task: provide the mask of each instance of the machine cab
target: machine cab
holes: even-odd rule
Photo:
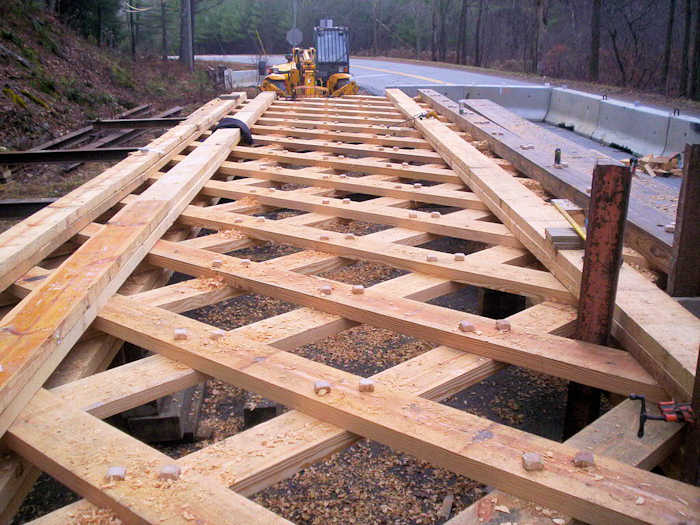
[[[338,73],[349,73],[349,32],[347,27],[333,27],[332,20],[321,20],[321,25],[314,28],[314,44],[317,54],[316,58],[317,68],[317,73],[324,85],[332,75]]]

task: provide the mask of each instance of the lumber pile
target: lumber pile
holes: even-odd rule
[[[642,441],[617,429],[615,421],[636,430],[637,408],[628,400],[566,443],[559,443],[438,403],[511,364],[620,394],[640,393],[655,401],[692,393],[700,332],[698,321],[628,266],[623,269],[617,303],[616,335],[627,351],[570,339],[578,291],[581,251],[570,245],[552,246],[552,235],[569,224],[550,206],[519,182],[509,162],[491,157],[484,144],[472,145],[439,118],[410,119],[427,107],[392,89],[387,97],[355,96],[332,99],[276,100],[271,92],[246,101],[245,95],[212,101],[141,151],[0,236],[0,289],[6,309],[0,323],[0,433],[11,452],[0,467],[1,518],[8,521],[40,468],[86,498],[43,517],[39,523],[67,523],[81,515],[135,523],[243,523],[287,523],[284,518],[245,498],[364,437],[500,489],[476,506],[527,509],[534,523],[574,518],[588,522],[661,523],[693,520],[700,512],[698,488],[648,472],[678,445],[681,425],[654,425]],[[214,377],[292,409],[268,421],[174,461],[101,420]],[[428,352],[366,378],[302,357],[295,349],[358,325],[378,327],[434,343]],[[250,293],[294,303],[299,308],[230,330],[222,330],[185,313]],[[432,304],[431,300],[454,292],[465,285],[527,297],[527,307],[502,320]],[[362,287],[318,275],[355,261],[370,261],[404,271],[400,276]],[[295,247],[292,254],[256,262],[235,252],[265,242]],[[154,353],[143,359],[105,370],[124,340]],[[241,145],[239,129],[213,127],[228,114],[251,127],[255,144]],[[335,219],[376,225],[366,236],[337,230],[329,226]],[[434,249],[427,242],[442,238],[458,239],[466,249],[452,254]],[[455,498],[445,498],[439,511],[443,519],[453,512]],[[192,277],[167,284],[172,271]]]

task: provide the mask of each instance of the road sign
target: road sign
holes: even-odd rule
[[[287,42],[292,46],[295,47],[302,43],[303,37],[301,30],[295,27],[289,30],[286,35]]]

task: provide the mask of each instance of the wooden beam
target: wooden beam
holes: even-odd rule
[[[700,154],[700,144],[685,146],[683,176],[679,195],[673,245],[673,254],[667,289],[669,294],[676,297],[693,297],[700,296]]]
[[[122,284],[157,240],[163,235],[193,198],[207,179],[216,171],[217,163],[222,161],[239,139],[240,131],[223,129],[215,133],[186,160],[179,164],[109,220],[99,233],[84,244],[45,281],[6,316],[0,325],[0,360],[4,368],[0,376],[0,434],[4,432],[83,333],[99,309]],[[263,94],[236,115],[243,121],[253,122],[274,99],[274,94]]]
[[[650,470],[659,464],[679,446],[684,427],[658,422],[653,425],[647,422],[647,430],[643,439],[637,438],[637,429],[639,417],[639,402],[625,400],[564,443],[576,449],[590,451],[597,457],[604,456],[615,459],[629,465]],[[480,523],[491,523],[514,519],[529,525],[553,525],[553,518],[560,519],[567,524],[579,523],[562,513],[552,513],[551,509],[497,490],[483,497],[449,520],[445,525],[476,525]],[[678,509],[677,516],[668,523],[682,523],[692,516],[692,509]],[[591,478],[593,484],[603,484],[614,483],[614,478],[607,479],[596,474]],[[494,507],[505,507],[510,511],[505,514]]]
[[[574,294],[578,294],[582,267],[581,252],[573,250],[554,251],[546,240],[545,227],[567,226],[558,213],[496,164],[434,118],[414,121],[415,125],[465,182],[525,246]],[[616,325],[613,334],[668,391],[679,399],[688,399],[694,382],[694,374],[700,342],[700,321],[652,283],[624,263],[620,275],[615,314]],[[407,116],[416,114],[421,108],[401,91],[390,89],[387,94]]]
[[[595,160],[599,158],[604,162],[611,162],[610,157],[584,148],[540,127],[536,131],[528,129],[536,126],[513,114],[500,120],[504,127],[468,110],[460,113],[457,103],[431,90],[421,90],[421,94],[431,107],[447,117],[477,140],[486,140],[493,152],[512,163],[517,169],[541,183],[544,189],[555,196],[569,199],[584,208],[588,208],[589,197],[586,191],[590,184],[590,174]],[[671,236],[660,227],[668,222],[663,213],[634,199],[628,215],[626,234],[626,240],[630,246],[645,256],[653,266],[668,272],[671,253]],[[553,151],[555,147],[564,148],[567,167],[553,167]],[[645,185],[633,185],[633,193],[645,194],[647,202],[653,197]],[[484,111],[485,101],[478,101],[481,110],[492,117],[494,103],[490,103],[489,112]],[[524,126],[528,132],[525,137],[519,135]],[[500,107],[498,113],[511,113]]]
[[[409,127],[397,126],[393,126],[389,129],[385,126],[378,124],[346,123],[342,122],[333,122],[318,120],[311,120],[293,119],[287,116],[272,117],[265,115],[258,121],[260,125],[273,126],[290,126],[303,129],[317,129],[342,132],[350,132],[373,133],[390,137],[408,137],[421,138],[419,133],[415,130]]]
[[[513,238],[504,225],[483,220],[487,215],[481,210],[462,210],[435,217],[426,212],[415,212],[415,218],[407,210],[390,206],[372,206],[372,201],[355,202],[312,195],[296,191],[281,191],[259,190],[230,183],[211,181],[206,190],[207,195],[215,195],[232,199],[240,199],[250,197],[265,205],[306,211],[350,219],[400,227],[468,240],[513,247],[521,247],[520,242]],[[202,225],[203,215],[196,210],[190,210],[179,218],[183,224],[197,224]]]
[[[232,152],[231,159],[262,159],[287,164],[305,166],[314,166],[339,170],[346,172],[361,172],[369,174],[386,175],[413,179],[455,184],[460,182],[459,177],[450,169],[443,167],[405,165],[381,159],[362,159],[346,158],[342,159],[338,156],[318,153],[306,154],[252,147],[241,146]]]
[[[263,165],[264,158],[258,164],[224,161],[219,170],[220,174],[230,176],[244,176],[267,180],[329,188],[350,193],[357,193],[398,198],[417,202],[472,209],[487,210],[484,204],[472,193],[466,190],[463,184],[450,184],[446,183],[415,188],[413,184],[389,180],[386,176],[379,176],[349,177],[341,178],[337,175],[308,168],[300,170],[275,166],[271,168]],[[209,186],[205,185],[203,192],[209,191]],[[179,161],[182,157],[178,156],[173,161]]]
[[[228,523],[249,524],[290,523],[277,515],[216,483],[193,469],[183,472],[177,480],[166,483],[158,481],[157,476],[161,466],[174,463],[172,459],[109,425],[64,402],[46,390],[40,390],[26,407],[25,415],[12,426],[4,440],[12,450],[31,458],[43,470],[98,505],[112,509],[118,517],[126,523],[156,524],[165,522],[184,525],[199,521],[205,523],[218,523],[224,514]],[[126,468],[126,478],[122,481],[105,480],[109,466],[121,466]]]
[[[496,251],[478,252],[464,256],[463,261],[456,261],[453,255],[426,249],[400,246],[393,243],[379,242],[358,237],[348,240],[343,233],[327,232],[314,228],[285,224],[276,224],[277,220],[258,223],[255,218],[237,214],[215,212],[205,209],[200,210],[193,207],[187,209],[181,219],[188,224],[200,224],[204,227],[238,231],[257,239],[278,242],[352,258],[376,262],[477,286],[508,291],[512,293],[573,304],[575,300],[563,286],[547,272],[509,265],[502,263],[521,257],[526,254],[523,250],[501,247]]]
[[[437,465],[507,490],[515,491],[583,520],[597,522],[613,520],[620,523],[661,523],[686,507],[677,498],[681,498],[698,511],[697,489],[663,477],[643,472],[603,457],[598,457],[596,470],[602,475],[616,480],[602,489],[591,484],[589,471],[572,469],[571,462],[575,450],[551,441],[521,432],[415,396],[398,393],[379,382],[371,396],[357,392],[357,376],[230,334],[205,346],[199,343],[207,338],[208,326],[193,320],[141,305],[126,298],[116,298],[103,310],[99,328],[242,388],[255,391],[285,405],[421,458]],[[521,450],[535,451],[550,458],[544,477],[521,470]],[[314,395],[313,382],[322,379],[332,383],[331,393],[322,397]],[[192,336],[185,340],[173,340],[172,326],[184,327]],[[633,503],[641,493],[647,496],[645,508]]]
[[[149,150],[133,155],[97,176],[31,217],[0,234],[0,291],[5,289],[33,266],[125,196],[138,187],[148,176],[149,170],[158,170],[192,140],[242,101],[244,96],[239,101],[215,99],[190,115],[184,122],[148,144]]]
[[[470,314],[401,298],[369,289],[362,295],[353,294],[349,285],[252,263],[246,267],[239,259],[222,255],[215,256],[223,262],[220,268],[212,268],[211,261],[214,256],[209,252],[162,241],[154,247],[148,258],[149,262],[193,275],[203,275],[222,278],[231,285],[336,314],[359,322],[389,329],[509,363],[624,394],[640,391],[655,399],[664,395],[653,380],[634,360],[628,353],[555,336],[543,335],[517,330],[502,334],[496,330],[494,321]],[[463,333],[457,326],[464,319],[472,321],[481,333]],[[319,293],[324,284],[335,290],[330,296]]]

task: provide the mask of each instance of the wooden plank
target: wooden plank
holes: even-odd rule
[[[389,129],[385,126],[378,124],[371,124],[332,122],[317,120],[309,120],[293,119],[288,117],[278,117],[262,116],[258,122],[260,125],[273,126],[290,126],[303,129],[318,129],[331,131],[348,132],[375,133],[379,135],[385,135],[388,137],[406,137],[421,138],[419,133],[415,130],[409,127],[405,127],[393,126]]]
[[[0,325],[0,357],[4,369],[0,376],[0,434],[4,432],[82,334],[103,304],[118,289],[156,241],[163,235],[193,198],[204,183],[216,170],[217,162],[222,161],[239,139],[240,131],[223,129],[214,134],[192,154],[115,215],[96,236],[89,239],[45,281],[6,316]],[[236,115],[243,121],[253,122],[274,98],[274,94],[263,94]]]
[[[672,425],[661,422],[647,423],[644,439],[637,438],[637,429],[639,417],[639,403],[635,401],[625,400],[566,441],[566,445],[581,450],[591,451],[596,457],[603,456],[613,458],[626,464],[649,470],[658,465],[678,447],[684,428],[679,425]],[[562,519],[566,524],[574,520],[563,514],[552,514],[548,508],[545,513],[542,506],[499,491],[495,491],[478,500],[448,521],[445,525],[477,525],[483,523],[497,523],[514,518],[529,525],[552,525],[552,518]],[[679,510],[674,522],[682,523],[685,519],[693,517],[689,509]],[[614,480],[591,478],[594,483],[614,483]],[[495,509],[496,506],[505,506],[511,512],[503,513]]]
[[[125,298],[114,298],[98,322],[100,329],[138,344],[220,379],[258,393],[320,419],[414,455],[437,465],[507,490],[518,492],[588,522],[651,523],[666,522],[686,507],[676,497],[690,502],[691,510],[700,511],[698,489],[663,477],[647,473],[603,457],[597,459],[596,473],[616,480],[602,488],[590,484],[590,472],[570,468],[575,449],[545,439],[536,437],[415,396],[399,393],[379,382],[372,395],[361,394],[357,389],[357,376],[230,334],[205,346],[200,344],[211,328],[188,318],[178,317],[162,310],[145,307]],[[549,457],[548,468],[544,473],[528,473],[522,470],[520,457],[523,449],[538,452]],[[314,394],[313,383],[321,378],[333,384],[331,393],[321,397]],[[185,327],[192,335],[188,340],[173,340],[172,326]],[[641,493],[647,498],[643,509],[633,503]]]
[[[554,252],[545,237],[545,227],[566,226],[559,214],[505,171],[435,119],[414,121],[417,127],[473,191],[478,194],[492,211],[511,231],[573,294],[577,295],[582,267],[581,252],[576,250]],[[700,321],[627,264],[623,264],[620,274],[615,313],[616,326],[613,334],[670,393],[679,399],[688,399],[694,382],[694,375],[700,341]],[[399,90],[387,90],[388,95],[406,115],[415,114],[420,107]]]
[[[431,90],[421,90],[421,94],[432,107],[456,123],[476,139],[487,141],[492,151],[510,162],[519,170],[541,183],[546,190],[556,196],[569,199],[584,208],[588,207],[589,197],[586,191],[590,184],[591,164],[594,158],[601,155],[576,145],[567,148],[567,140],[538,127],[538,133],[530,132],[523,137],[470,112],[460,114],[457,104]],[[668,273],[671,254],[672,237],[657,225],[668,224],[668,218],[651,206],[645,205],[634,198],[629,211],[626,232],[626,240],[630,246],[641,253],[656,267]],[[565,145],[565,156],[570,166],[563,168],[553,168],[553,148],[561,144]],[[537,135],[544,139],[537,141],[538,147],[531,149],[521,149],[521,145],[528,147]],[[633,195],[644,193],[645,186],[634,184]],[[511,120],[523,121],[519,117],[512,115]],[[579,163],[577,157],[584,157],[584,164]],[[553,136],[549,141],[543,137]]]
[[[216,483],[193,469],[182,472],[178,480],[165,483],[157,481],[157,473],[162,465],[173,464],[172,459],[109,425],[64,402],[46,390],[40,390],[26,407],[25,415],[12,426],[4,440],[12,450],[31,458],[38,466],[69,487],[99,505],[112,509],[120,519],[127,523],[157,523],[190,524],[196,521],[216,524],[224,514],[229,523],[249,524],[290,523],[277,515]],[[105,478],[109,466],[122,466],[126,468],[126,480],[109,482]],[[99,445],[99,455],[94,449]]]
[[[503,333],[496,330],[494,321],[475,315],[405,299],[368,289],[361,295],[353,294],[349,285],[252,263],[246,267],[239,259],[223,255],[214,256],[223,262],[220,268],[211,268],[212,253],[162,241],[154,247],[147,259],[150,263],[194,275],[218,276],[231,285],[336,314],[360,322],[396,331],[502,361],[619,393],[642,392],[655,400],[664,395],[653,380],[626,352],[554,336],[547,336],[519,330]],[[481,333],[463,333],[457,326],[464,319],[472,321]],[[332,286],[331,296],[319,292],[322,285]]]
[[[296,191],[280,191],[260,190],[217,181],[210,181],[206,194],[235,199],[250,197],[265,205],[306,211],[350,219],[401,227],[468,240],[513,247],[521,247],[520,242],[513,238],[504,225],[483,220],[487,216],[482,210],[462,210],[435,217],[426,212],[416,212],[416,218],[409,215],[409,211],[391,206],[375,207],[370,205],[371,201],[356,202],[311,195]],[[204,225],[204,216],[196,210],[189,210],[180,217],[182,224],[195,224]]]
[[[395,118],[383,117],[376,118],[361,116],[350,116],[327,114],[308,113],[304,111],[290,111],[268,110],[265,114],[265,118],[271,118],[295,120],[305,120],[347,124],[353,124],[389,126],[402,126],[406,120],[397,115]]]
[[[276,135],[288,137],[296,137],[308,139],[329,140],[348,142],[360,142],[366,144],[375,144],[387,147],[403,147],[422,148],[429,147],[428,142],[421,139],[406,137],[397,137],[382,135],[378,135],[374,133],[350,132],[338,130],[334,131],[319,129],[310,129],[279,125],[277,126],[268,126],[259,124],[252,127],[252,132],[261,135]]]
[[[224,101],[216,99],[197,110],[182,123],[147,145],[150,150],[133,155],[97,176],[31,217],[0,234],[0,290],[4,290],[24,273],[81,229],[137,187],[145,180],[149,170],[156,170],[164,165],[190,141],[237,105],[235,100]]]
[[[389,180],[384,175],[380,180],[376,176],[352,177],[339,178],[336,174],[331,174],[309,168],[301,169],[292,169],[275,166],[270,168],[263,164],[263,159],[259,163],[247,162],[243,163],[224,161],[219,170],[220,174],[230,176],[243,176],[288,183],[310,185],[334,189],[340,191],[398,198],[417,202],[472,209],[486,210],[486,206],[472,193],[461,184],[442,184],[417,188],[412,184]],[[210,189],[206,184],[202,191],[206,192]],[[172,160],[179,161],[183,157],[177,156]]]
[[[316,228],[284,224],[277,225],[275,221],[257,222],[255,218],[237,214],[212,212],[206,209],[198,210],[187,208],[183,216],[184,223],[194,224],[193,218],[200,219],[205,227],[239,231],[253,238],[289,244],[308,249],[322,251],[342,256],[361,259],[419,272],[459,282],[538,298],[575,304],[575,300],[567,290],[547,272],[504,264],[494,259],[492,249],[488,252],[491,256],[478,252],[465,256],[463,261],[455,261],[453,255],[426,249],[402,246],[392,243],[378,242],[358,237],[348,240],[343,233],[325,232]],[[522,249],[499,248],[502,260],[508,261],[526,255]]]
[[[347,172],[361,172],[369,174],[386,175],[421,180],[426,180],[444,183],[460,183],[459,177],[451,170],[443,167],[420,166],[391,162],[386,160],[356,159],[342,159],[338,156],[332,155],[325,155],[318,153],[306,154],[242,146],[233,151],[230,158],[245,159],[261,159],[288,164],[306,166],[314,166],[339,170]]]
[[[683,176],[679,197],[674,236],[672,266],[669,273],[669,279],[667,289],[670,295],[678,297],[691,297],[700,296],[700,244],[698,240],[700,236],[700,193],[700,144],[685,146]]]
[[[442,159],[438,154],[429,149],[424,150],[418,149],[402,149],[398,147],[389,149],[383,147],[363,144],[347,144],[338,140],[331,142],[327,140],[278,138],[274,136],[253,134],[253,138],[256,144],[279,146],[288,150],[308,150],[312,149],[318,152],[327,152],[357,157],[365,157],[369,156],[381,158],[385,158],[408,162],[443,164]]]

